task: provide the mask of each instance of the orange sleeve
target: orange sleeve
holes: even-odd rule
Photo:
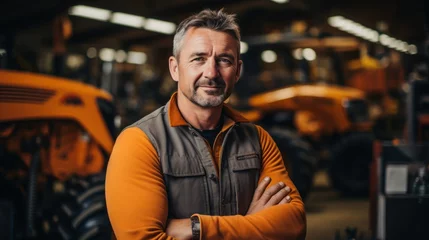
[[[145,133],[137,127],[125,129],[117,139],[112,152],[108,165],[106,179],[106,199],[108,214],[115,234],[118,240],[139,239],[146,239],[173,240],[164,231],[168,213],[168,203],[159,161],[157,153]]]
[[[305,239],[306,231],[306,219],[304,205],[300,196],[295,186],[289,177],[284,165],[281,154],[272,138],[265,130],[258,126],[258,129],[262,151],[263,164],[259,181],[260,182],[266,175],[272,178],[270,185],[283,181],[287,186],[291,187],[292,191],[289,195],[292,199],[291,203],[271,207],[254,214],[245,216],[240,215],[228,216],[215,216],[201,215],[195,214],[200,218],[201,235],[202,239],[265,239],[280,240]]]

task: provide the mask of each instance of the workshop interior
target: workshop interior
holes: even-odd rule
[[[165,104],[178,88],[168,69],[168,58],[172,55],[173,37],[178,25],[183,19],[204,9],[222,9],[235,14],[241,30],[240,57],[243,63],[240,79],[226,102],[250,121],[263,127],[273,138],[282,154],[286,168],[302,197],[306,208],[308,240],[380,240],[429,239],[428,225],[429,221],[429,3],[424,0],[371,1],[309,0],[121,0],[51,0],[31,1],[2,1],[0,19],[0,239],[10,240],[33,239],[114,239],[106,208],[104,183],[107,163],[117,136],[126,127]]]

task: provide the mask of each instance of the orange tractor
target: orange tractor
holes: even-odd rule
[[[301,195],[305,198],[310,190],[312,185],[314,173],[319,166],[327,165],[329,170],[330,178],[332,185],[341,192],[348,195],[360,195],[368,193],[369,185],[369,164],[372,158],[372,123],[369,119],[368,108],[364,92],[353,88],[336,86],[320,85],[294,85],[252,96],[248,101],[249,106],[252,110],[243,113],[248,119],[265,127],[276,142],[285,159],[289,172]]]
[[[104,187],[104,174],[107,160],[112,148],[116,134],[114,122],[115,114],[111,95],[103,91],[84,84],[50,76],[9,71],[0,71],[0,193],[0,224],[3,232],[0,238],[27,239],[31,238],[46,239],[108,239],[111,233],[110,225],[105,206]]]

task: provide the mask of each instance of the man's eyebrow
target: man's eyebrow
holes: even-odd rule
[[[191,54],[190,57],[191,58],[199,56],[197,57],[206,56],[208,55],[208,54],[204,52],[195,52]]]
[[[226,53],[222,53],[215,57],[220,58],[224,57],[228,58],[233,61],[235,60],[235,58],[233,54]],[[209,54],[205,52],[195,52],[191,54],[189,58],[200,57],[206,56]]]

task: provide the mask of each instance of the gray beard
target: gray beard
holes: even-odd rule
[[[221,105],[224,101],[226,99],[226,95],[229,95],[222,92],[221,94],[217,95],[218,94],[218,90],[208,90],[204,92],[210,96],[212,96],[208,99],[207,99],[198,94],[197,91],[200,86],[222,87],[223,87],[223,91],[225,87],[224,81],[221,79],[207,80],[209,79],[201,79],[196,82],[196,83],[194,88],[192,92],[192,96],[189,97],[189,100],[195,104],[203,108],[208,108],[217,107]]]
[[[190,101],[199,106],[203,108],[210,108],[220,106],[226,98],[225,99],[225,95],[223,92],[221,95],[213,96],[212,94],[213,97],[209,99],[207,99],[199,95],[198,95],[196,91],[194,91],[192,96],[190,97]]]

